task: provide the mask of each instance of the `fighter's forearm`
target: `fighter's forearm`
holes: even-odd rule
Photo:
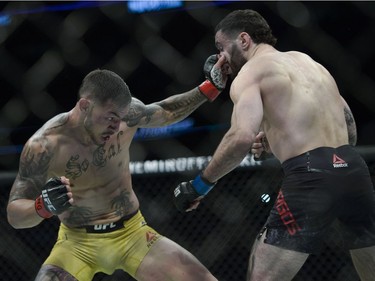
[[[13,227],[18,229],[25,228],[30,228],[35,226],[39,224],[43,219],[37,213],[35,209],[35,201],[27,199],[18,199],[8,203],[7,210],[7,216],[9,224]]]
[[[229,131],[224,137],[215,152],[210,162],[203,172],[202,176],[210,182],[215,182],[236,168],[242,161],[245,158],[251,147],[251,144],[248,139],[239,137]]]
[[[174,95],[156,103],[159,106],[165,111],[165,120],[166,124],[173,123],[184,119],[194,111],[208,99],[204,95],[203,96],[197,87],[191,90],[182,94]]]

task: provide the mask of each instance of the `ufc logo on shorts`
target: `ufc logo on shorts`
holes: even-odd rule
[[[108,228],[110,229],[116,227],[116,223],[109,223],[111,224],[107,223],[109,224],[102,224],[94,225],[94,230],[98,231],[105,230]]]

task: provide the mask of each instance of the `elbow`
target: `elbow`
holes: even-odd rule
[[[8,212],[7,216],[7,220],[10,225],[11,226],[15,229],[21,229],[23,228],[22,225],[21,225],[16,221],[18,220],[15,220],[13,216]]]
[[[20,215],[18,215],[19,211],[18,213],[16,206],[12,203],[9,203],[7,207],[7,220],[10,225],[15,229],[21,229],[28,228],[31,226],[25,225],[25,223],[21,218],[20,220]]]
[[[10,225],[14,228],[17,229],[21,229],[22,227],[18,221],[15,217],[13,210],[12,212],[12,207],[9,205],[8,204],[7,211],[7,220]]]
[[[23,229],[23,227],[22,226],[17,224],[13,221],[9,219],[9,216],[8,218],[8,222],[12,228],[17,229]]]
[[[239,152],[240,153],[243,155],[244,155],[248,154],[251,150],[252,142],[242,141],[238,141],[240,142],[237,142],[236,148]]]
[[[16,219],[10,215],[8,213],[7,218],[9,225],[15,229],[24,229],[32,227],[32,225],[28,226],[30,225],[26,225],[21,221]]]
[[[241,134],[237,134],[237,136],[234,141],[235,146],[238,153],[242,155],[246,155],[251,149],[251,147],[253,143],[255,140],[255,135],[248,133],[245,133]]]

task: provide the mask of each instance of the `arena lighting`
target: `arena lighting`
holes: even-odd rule
[[[166,126],[154,128],[139,128],[134,136],[134,140],[164,139],[162,138],[176,137],[184,134],[188,134],[192,133],[201,132],[217,131],[222,130],[229,128],[229,123],[209,125],[199,126],[194,126],[195,120],[191,118],[188,118],[184,120],[177,123]]]
[[[242,2],[240,1],[222,1],[224,0],[216,1],[189,1],[167,0],[152,0],[148,1],[144,0],[135,0],[131,1],[127,1],[127,5],[129,13],[137,13],[139,14],[149,12],[156,12],[165,10],[172,9],[182,8],[188,10],[206,8],[204,7],[220,6],[236,2]],[[188,6],[187,4],[183,2],[189,2]]]
[[[179,122],[166,126],[155,128],[139,128],[136,133],[133,139],[136,140],[143,141],[141,140],[161,139],[180,136],[181,135],[199,132],[209,132],[223,130],[229,128],[229,123],[199,126],[195,126],[195,120],[192,118],[187,118]],[[24,145],[6,145],[4,146],[0,146],[0,155],[19,154],[22,150]],[[12,129],[0,128],[0,136],[16,131],[33,130],[36,128],[28,127],[22,127],[24,128]]]
[[[69,3],[50,5],[43,5],[42,2],[40,6],[39,6],[28,9],[15,9],[3,11],[0,11],[0,26],[4,26],[10,24],[12,17],[19,15],[30,14],[34,14],[50,12],[68,11],[80,9],[91,8],[110,5],[118,3],[116,1],[79,1],[74,3]]]
[[[155,138],[170,137],[178,135],[185,132],[190,131],[193,129],[195,120],[191,118],[186,118],[186,119],[177,123],[162,127],[154,128],[139,128],[136,133],[134,137],[134,139],[144,139]]]
[[[168,9],[179,8],[183,6],[183,1],[173,0],[160,0],[142,1],[136,0],[134,1],[128,1],[127,3],[128,11],[131,13],[142,13],[146,12],[159,11]]]
[[[0,26],[6,26],[10,24],[11,22],[11,17],[8,15],[0,15]]]

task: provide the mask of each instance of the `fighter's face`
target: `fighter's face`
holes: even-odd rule
[[[117,106],[110,102],[106,103],[108,104],[102,105],[93,104],[88,111],[87,115],[84,120],[84,127],[87,133],[91,139],[95,144],[100,145],[110,140],[111,136],[117,133],[120,127],[121,121],[124,117],[127,111],[127,108],[123,109],[118,108]]]
[[[237,38],[231,38],[225,34],[218,30],[215,37],[215,44],[221,55],[225,56],[227,62],[230,68],[231,78],[235,78],[242,67],[247,61],[242,50],[240,46],[240,40]]]

